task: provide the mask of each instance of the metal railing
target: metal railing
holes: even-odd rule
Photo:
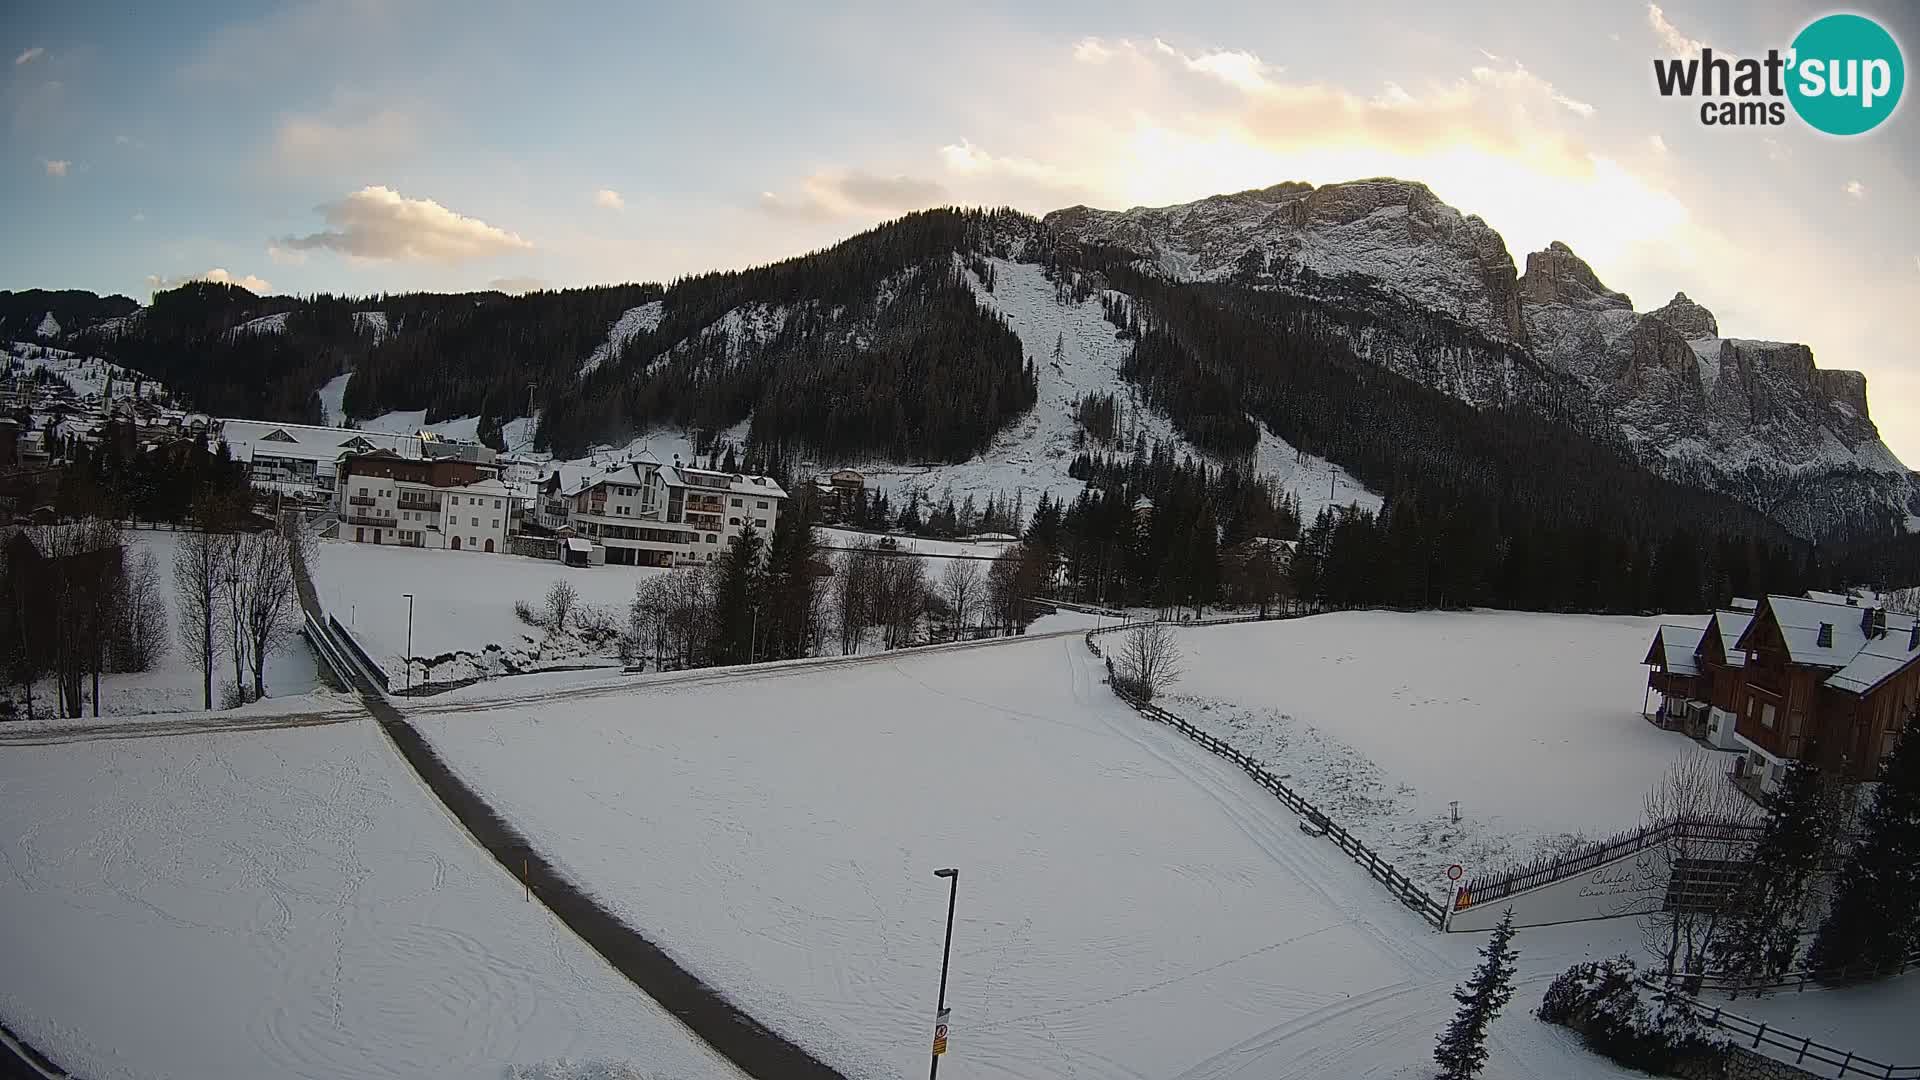
[[[1447,915],[1446,905],[1406,878],[1397,868],[1296,792],[1252,757],[1168,711],[1116,691],[1116,696],[1143,715],[1172,727],[1218,756],[1234,763],[1317,831],[1329,838],[1397,899],[1431,925],[1442,929]],[[1103,655],[1094,640],[1096,636],[1130,630],[1149,623],[1133,622],[1088,631],[1084,639],[1095,656]],[[1261,621],[1257,615],[1190,622],[1182,625],[1212,625],[1222,623]]]
[[[351,495],[348,500],[350,504],[360,506],[372,506],[376,505],[376,500],[373,496]]]
[[[350,514],[344,515],[344,520],[351,524],[377,527],[382,528],[398,528],[398,518],[356,514]]]
[[[1853,1076],[1891,1080],[1913,1080],[1920,1077],[1920,1066],[1894,1066],[1868,1059],[1854,1052],[1815,1041],[1809,1037],[1795,1035],[1715,1006],[1711,1007],[1686,994],[1660,988],[1649,979],[1642,982],[1653,990],[1655,998],[1676,1003],[1700,1020],[1705,1026],[1727,1032],[1755,1050],[1766,1047],[1793,1054],[1791,1064],[1802,1066],[1811,1063],[1836,1068],[1835,1079]],[[1769,1055],[1779,1061],[1786,1058]]]

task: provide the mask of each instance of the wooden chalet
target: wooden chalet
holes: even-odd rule
[[[1766,791],[1776,786],[1790,763],[1815,752],[1822,767],[1854,782],[1873,780],[1920,699],[1920,621],[1850,597],[1845,602],[1768,595],[1733,646],[1743,657],[1743,681],[1734,697],[1737,741],[1746,753],[1736,774],[1751,790]]]

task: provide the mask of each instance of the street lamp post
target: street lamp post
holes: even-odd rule
[[[411,679],[412,649],[411,643],[413,623],[414,594],[407,593],[402,595],[408,600],[408,619],[405,662],[406,670],[406,691],[410,697]]]
[[[945,1028],[947,1012],[945,1001],[952,937],[958,874],[957,868],[943,868],[935,871],[935,876],[948,879],[950,884],[949,902],[936,1017],[936,1035],[930,1065],[930,1080],[936,1080],[940,1057],[945,1051]]]

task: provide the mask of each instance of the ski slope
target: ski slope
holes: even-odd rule
[[[938,498],[950,489],[958,500],[972,493],[982,504],[988,495],[1024,493],[1029,508],[1043,491],[1058,500],[1072,501],[1085,486],[1066,473],[1077,448],[1074,403],[1090,396],[1109,393],[1121,402],[1134,430],[1150,444],[1162,440],[1197,458],[1206,458],[1180,435],[1168,416],[1138,402],[1138,389],[1118,374],[1131,345],[1115,336],[1116,328],[1105,319],[1099,295],[1080,302],[1061,303],[1040,265],[990,258],[995,282],[992,291],[969,269],[965,274],[981,306],[1003,318],[1035,365],[1038,389],[1035,407],[1000,433],[985,452],[964,464],[923,467],[867,462],[853,465],[868,474],[869,482],[888,488],[898,507],[909,489]],[[1355,504],[1377,510],[1381,500],[1339,467],[1317,457],[1302,454],[1262,426],[1262,438],[1255,454],[1257,471],[1276,477],[1282,491],[1299,497],[1304,520],[1311,521],[1324,506]]]
[[[1182,677],[1160,704],[1288,775],[1290,785],[1442,898],[1450,895],[1445,868],[1460,862],[1469,875],[1578,833],[1597,838],[1642,824],[1644,795],[1677,758],[1708,752],[1684,736],[1655,728],[1640,716],[1647,675],[1640,662],[1658,624],[1681,619],[1481,612],[1350,612],[1285,621],[1181,629]],[[1452,823],[1450,802],[1458,800],[1462,821]]]
[[[664,1080],[730,1080],[739,1076],[518,888],[437,804],[368,720],[322,727],[8,748],[0,760],[0,966],[0,1017],[72,1074],[94,1080],[202,1080],[214,1077],[476,1078],[521,1074],[547,1077],[642,1076]]]
[[[623,692],[562,695],[545,704],[479,702],[420,714],[417,724],[451,765],[590,892],[744,1007],[859,1080],[916,1075],[925,1065],[947,897],[935,867],[960,867],[951,988],[952,1050],[940,1072],[952,1080],[1078,1077],[1199,1080],[1417,1074],[1452,1007],[1450,987],[1469,970],[1476,939],[1435,935],[1235,768],[1117,703],[1078,636],[885,657],[853,665],[656,682]],[[1520,999],[1495,1028],[1494,1080],[1622,1075],[1531,1018]],[[1524,998],[1593,942],[1558,930],[1540,933],[1522,971]]]

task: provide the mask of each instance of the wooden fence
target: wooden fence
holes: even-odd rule
[[[1723,1007],[1711,1006],[1683,993],[1662,989],[1650,980],[1642,980],[1654,993],[1654,997],[1677,1004],[1699,1019],[1705,1026],[1725,1032],[1752,1049],[1770,1048],[1794,1055],[1790,1063],[1802,1068],[1819,1064],[1836,1070],[1832,1075],[1837,1079],[1854,1076],[1889,1080],[1915,1080],[1920,1077],[1920,1066],[1894,1066],[1874,1061],[1847,1050],[1830,1046],[1727,1011]],[[1777,1060],[1787,1060],[1783,1055],[1770,1055]]]
[[[1234,763],[1296,814],[1315,831],[1327,836],[1398,900],[1435,928],[1442,928],[1447,914],[1446,906],[1428,894],[1352,834],[1296,792],[1252,757],[1164,709],[1116,692],[1120,699],[1143,715],[1174,728],[1218,756]],[[1145,623],[1134,622],[1087,632],[1086,643],[1095,656],[1103,655],[1094,638],[1099,635],[1132,629]],[[1259,621],[1259,616],[1210,619],[1206,623]]]
[[[1583,874],[1605,864],[1665,842],[1677,835],[1688,838],[1732,842],[1757,839],[1762,826],[1746,823],[1678,821],[1629,831],[1595,843],[1580,852],[1505,873],[1468,879],[1456,895],[1455,910],[1488,904],[1525,891]]]
[[[1669,985],[1683,981],[1705,990],[1713,990],[1733,994],[1792,988],[1796,992],[1803,992],[1811,987],[1817,990],[1872,978],[1896,977],[1914,971],[1920,971],[1920,949],[1915,949],[1890,968],[1877,965],[1866,965],[1821,973],[1829,977],[1823,982],[1811,968],[1794,969],[1774,976],[1755,979],[1715,974],[1691,975],[1677,974],[1666,979]]]

